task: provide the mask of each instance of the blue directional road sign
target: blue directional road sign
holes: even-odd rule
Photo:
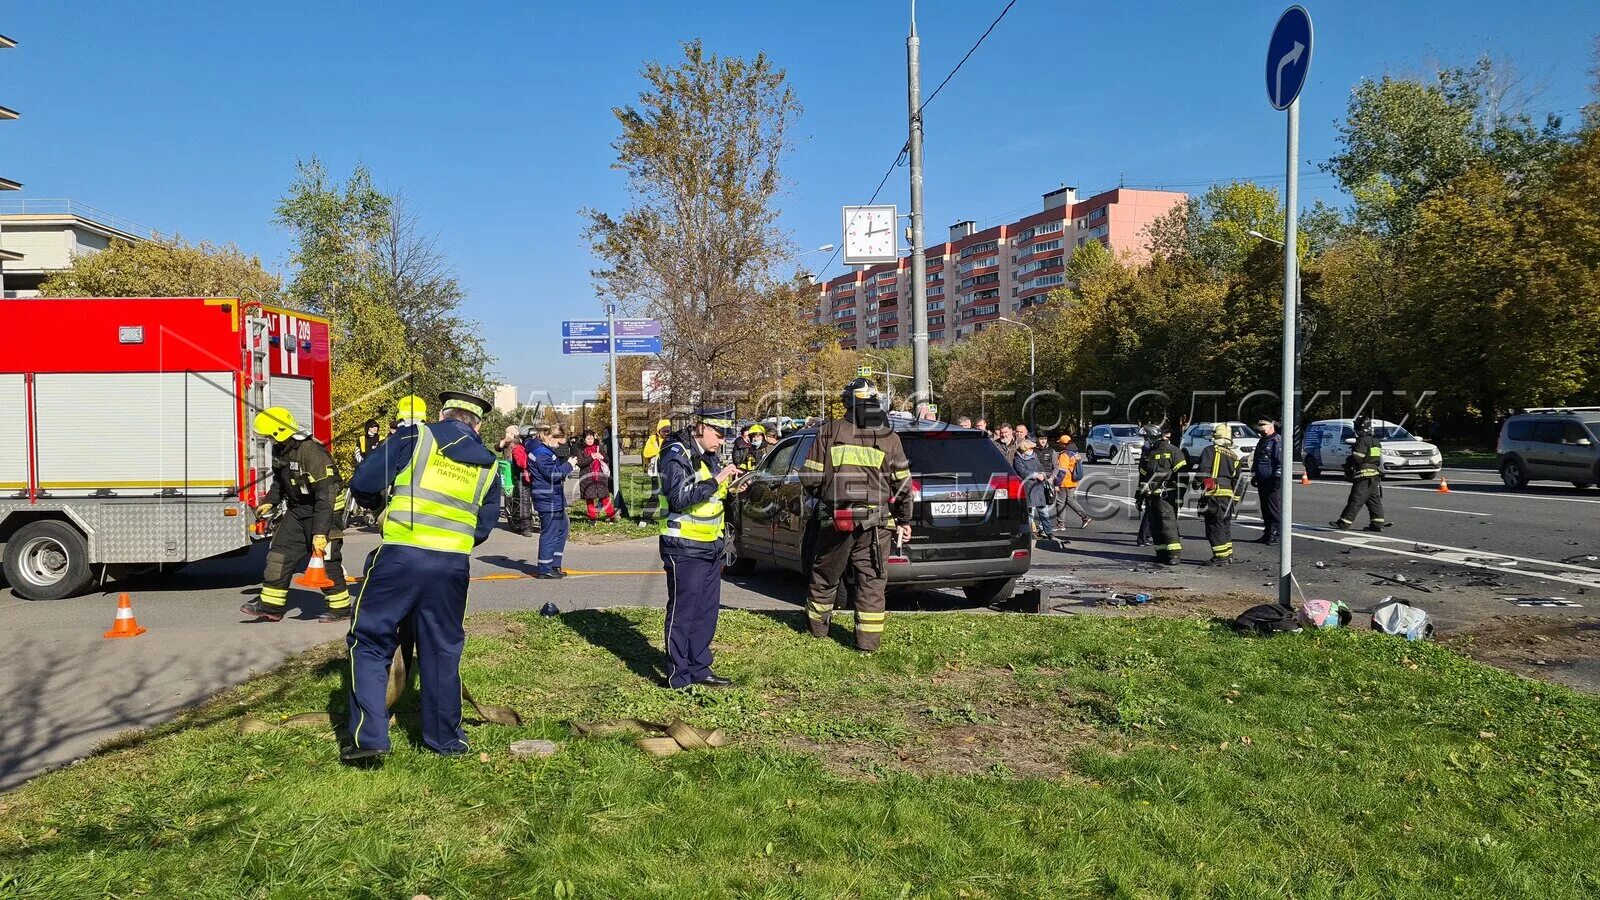
[[[568,337],[563,339],[563,353],[570,355],[595,354],[606,354],[610,352],[610,340],[606,337]],[[600,325],[604,327],[603,321]]]
[[[1297,98],[1307,78],[1312,56],[1313,30],[1310,15],[1302,6],[1296,5],[1286,10],[1279,19],[1270,40],[1266,63],[1266,89],[1272,106],[1279,111],[1286,110]]]
[[[660,336],[648,337],[619,337],[615,339],[615,352],[620,355],[653,355],[662,353],[662,340]]]
[[[657,337],[661,335],[661,325],[659,321],[651,319],[615,319],[616,337]]]
[[[562,337],[573,338],[605,337],[609,334],[607,321],[562,321]]]

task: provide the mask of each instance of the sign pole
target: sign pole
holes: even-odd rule
[[[1283,296],[1284,318],[1281,391],[1282,395],[1282,435],[1284,463],[1280,476],[1279,495],[1281,503],[1278,600],[1282,607],[1292,607],[1293,576],[1292,569],[1293,503],[1293,449],[1297,400],[1295,392],[1297,353],[1297,270],[1298,266],[1297,249],[1299,104],[1297,96],[1287,110],[1285,265]]]
[[[609,361],[611,438],[610,445],[611,483],[611,492],[614,497],[620,497],[619,415],[620,399],[618,393],[615,314],[615,304],[607,303],[607,311],[608,357]]]

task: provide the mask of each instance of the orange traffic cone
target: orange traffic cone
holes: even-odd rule
[[[1304,486],[1312,484],[1307,471],[1303,471],[1300,479],[1299,484]]]
[[[1446,478],[1441,474],[1437,492],[1442,493],[1449,493],[1451,492],[1448,486]]]
[[[334,582],[328,577],[324,563],[323,554],[319,551],[314,550],[310,558],[305,572],[293,580],[296,585],[316,590],[320,590],[334,586]]]
[[[138,625],[132,611],[130,598],[128,593],[120,593],[112,630],[103,633],[103,638],[131,638],[145,633],[147,629]]]

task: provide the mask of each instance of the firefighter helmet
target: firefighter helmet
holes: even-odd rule
[[[1156,425],[1147,425],[1142,430],[1142,434],[1145,439],[1151,442],[1158,442],[1167,432],[1166,426]]]
[[[1354,420],[1353,426],[1356,433],[1362,435],[1370,435],[1372,431],[1371,417],[1363,415]]]
[[[253,422],[254,431],[259,435],[266,436],[277,442],[282,442],[287,440],[300,430],[291,411],[282,407],[270,407],[257,413]]]
[[[410,395],[401,399],[397,405],[397,418],[403,421],[421,421],[427,419],[428,411],[426,400],[416,395]]]
[[[869,403],[876,405],[879,401],[879,393],[874,383],[866,377],[858,377],[846,385],[840,398],[847,409],[861,403]]]
[[[1225,422],[1218,422],[1213,425],[1212,430],[1212,435],[1213,439],[1227,438],[1231,440],[1232,434],[1232,430],[1230,425]]]

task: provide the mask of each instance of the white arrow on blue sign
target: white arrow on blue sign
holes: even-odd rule
[[[609,334],[607,322],[602,320],[562,321],[562,337],[575,338],[604,337]]]
[[[563,339],[563,353],[569,355],[596,354],[606,354],[610,352],[610,338],[603,337],[568,337]]]
[[[1311,62],[1313,38],[1312,22],[1308,12],[1301,6],[1295,5],[1286,10],[1279,19],[1270,39],[1266,63],[1266,86],[1271,104],[1277,110],[1286,110],[1297,98],[1305,83]]]

